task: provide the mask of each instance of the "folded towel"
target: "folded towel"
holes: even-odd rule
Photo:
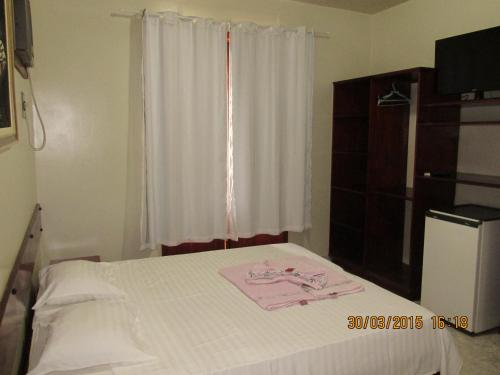
[[[336,285],[330,285],[318,290],[304,285],[303,289],[318,299],[333,297],[359,292],[364,290],[363,286],[357,283],[352,280],[348,280]]]
[[[311,301],[332,298],[345,294],[359,292],[365,289],[359,284],[350,280],[341,273],[325,266],[309,258],[300,256],[296,256],[258,263],[248,263],[226,268],[219,271],[222,275],[261,307],[267,310],[273,310],[284,307],[300,304],[304,305]],[[275,272],[275,279],[265,277],[265,270]],[[308,277],[322,276],[308,283],[301,282]],[[303,273],[298,276],[289,275],[295,273]],[[319,283],[323,283],[322,288],[317,288]],[[282,272],[281,276],[276,274]]]
[[[316,269],[311,265],[305,264],[298,265],[295,267],[300,267],[299,269],[293,267],[281,268],[269,261],[265,261],[262,263],[255,264],[248,273],[247,283],[254,284],[266,284],[287,281],[299,285],[305,285],[314,289],[321,289],[325,287],[327,283],[327,276],[322,270]]]

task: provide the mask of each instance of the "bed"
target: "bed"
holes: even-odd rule
[[[159,360],[133,367],[107,368],[74,372],[59,372],[58,375],[161,375],[205,374],[218,375],[267,375],[400,374],[431,374],[454,375],[459,373],[462,362],[446,329],[434,329],[431,312],[354,275],[347,276],[365,285],[365,292],[273,311],[263,310],[218,273],[221,268],[266,259],[276,259],[292,255],[306,256],[342,272],[341,268],[303,248],[292,244],[279,244],[148,259],[116,262],[116,282],[126,293],[131,304],[135,306],[144,331],[144,340],[149,350]],[[33,365],[47,345],[47,330],[36,327],[30,332],[34,290],[31,278],[42,231],[40,207],[36,206],[0,302],[0,373],[8,375],[25,374],[28,361]],[[387,321],[388,317],[421,318],[424,324],[421,329],[394,329],[394,323],[385,328],[363,327],[363,317],[381,317]],[[349,316],[361,319],[354,329],[349,328]]]
[[[160,360],[140,366],[78,372],[78,374],[121,375],[182,375],[187,374],[262,375],[405,374],[459,374],[461,361],[447,329],[434,329],[431,312],[420,306],[353,275],[348,276],[364,284],[365,291],[328,300],[266,312],[217,273],[222,268],[243,263],[296,255],[311,257],[330,267],[341,268],[299,246],[291,244],[278,244],[147,259],[118,262],[116,282],[128,295],[131,302],[136,305],[148,348]],[[419,329],[370,328],[370,323],[365,329],[362,322],[370,316],[381,317],[402,317],[407,320],[422,317],[423,327]],[[34,329],[29,362],[36,363],[46,342],[46,330]],[[361,317],[359,329],[349,329],[349,316]]]
[[[42,231],[41,212],[41,207],[36,205],[15,260],[14,264],[11,269],[3,292],[0,296],[0,374],[9,375],[24,374],[27,369],[29,348],[31,332],[30,328],[32,317],[31,308],[34,297],[34,291],[32,277]]]

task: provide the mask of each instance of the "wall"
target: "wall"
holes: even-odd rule
[[[372,16],[371,21],[371,73],[379,73],[419,66],[434,67],[435,40],[500,25],[500,1],[496,0],[411,0],[402,4]],[[500,175],[500,165],[498,154],[500,147],[500,127],[496,126],[461,128],[457,170],[463,172]],[[475,203],[500,207],[500,189],[493,189],[463,185],[457,185],[456,203]],[[486,108],[463,110],[462,116],[463,120],[500,119],[499,113]]]
[[[43,95],[39,99],[48,127],[48,147],[36,157],[39,202],[44,205],[45,239],[53,257],[100,253],[108,260],[136,256],[138,224],[133,218],[137,210],[137,146],[140,112],[140,79],[138,72],[140,42],[137,38],[137,24],[127,19],[109,17],[110,13],[122,9],[174,10],[186,15],[195,15],[235,21],[251,21],[263,24],[303,25],[331,34],[331,39],[316,39],[315,96],[313,142],[313,229],[303,234],[291,234],[290,239],[322,255],[328,252],[329,221],[331,128],[331,81],[415,66],[432,66],[434,59],[434,40],[500,24],[500,2],[496,0],[413,0],[372,16],[283,0],[211,0],[157,1],[151,0],[32,0],[32,7],[37,61],[33,75],[35,85]],[[470,168],[475,161],[483,159],[478,140],[464,133],[460,147],[460,168]],[[466,201],[472,194],[486,204],[499,203],[498,191],[481,189],[489,194],[477,194],[477,188],[461,186],[458,193],[458,200]],[[498,145],[498,129],[490,129],[485,133],[491,147]],[[498,174],[496,160],[491,160],[481,167],[483,173]]]
[[[439,39],[500,25],[500,2],[496,0],[411,0],[371,16],[371,73],[379,73],[419,66],[434,67],[434,40]]]
[[[21,117],[21,90],[26,94],[29,92],[27,84],[16,71],[15,78],[17,119],[19,140],[7,146],[0,148],[0,269],[0,294],[2,293],[21,244],[36,202],[35,164],[34,153],[29,147],[26,123],[31,124],[31,111],[28,111],[26,121]],[[28,108],[31,108],[30,95],[25,95],[28,102]]]
[[[331,138],[331,81],[368,74],[370,19],[368,15],[282,0],[187,0],[183,1],[123,0],[31,0],[37,61],[33,75],[35,84],[43,94],[39,101],[47,123],[48,139],[47,148],[36,156],[39,201],[44,205],[45,241],[53,256],[73,256],[99,253],[107,260],[120,259],[124,252],[128,258],[135,252],[137,221],[130,220],[128,213],[138,209],[131,200],[137,189],[129,186],[132,180],[130,153],[137,151],[133,143],[139,124],[135,121],[137,104],[137,57],[141,52],[131,34],[131,20],[111,17],[109,13],[123,9],[175,10],[183,14],[210,17],[218,20],[251,21],[261,24],[305,25],[318,31],[331,32],[331,39],[316,39],[315,92],[313,142],[313,194],[312,229],[304,234],[291,234],[291,239],[322,255],[328,253]]]

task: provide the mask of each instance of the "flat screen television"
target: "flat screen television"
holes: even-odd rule
[[[483,30],[439,40],[436,41],[435,50],[435,65],[437,72],[437,91],[441,94],[456,94],[480,91],[496,90],[500,89],[500,26]]]

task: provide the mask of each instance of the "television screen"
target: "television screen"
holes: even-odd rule
[[[456,94],[477,91],[497,90],[500,89],[500,26],[493,28],[461,35],[436,41],[435,56],[435,65],[437,72],[437,91],[441,94]]]

